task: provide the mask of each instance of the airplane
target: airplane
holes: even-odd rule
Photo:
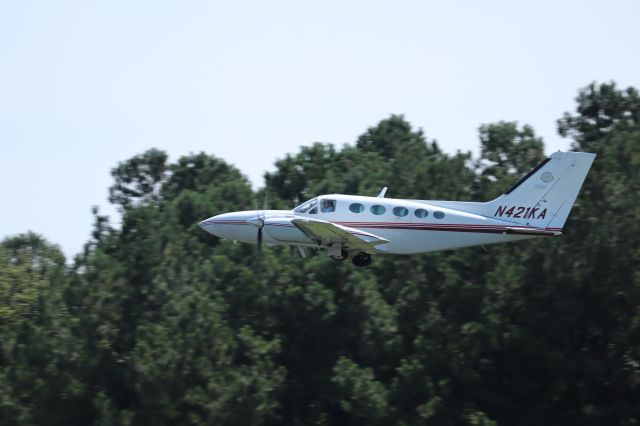
[[[302,256],[306,257],[305,249],[309,248],[326,250],[326,254],[336,261],[344,261],[351,252],[354,266],[368,266],[372,263],[371,254],[392,254],[405,255],[514,241],[560,235],[582,185],[596,155],[591,153],[558,151],[549,156],[496,199],[486,202],[473,202],[399,199],[385,198],[386,187],[375,197],[335,194],[322,195],[309,200],[291,210],[257,210],[226,213],[211,217],[197,224],[206,231],[227,240],[261,244],[297,246]]]

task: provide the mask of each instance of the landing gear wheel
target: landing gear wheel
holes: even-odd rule
[[[333,255],[329,256],[334,260],[339,261],[344,261],[348,256],[348,251],[344,249],[342,249],[340,255]]]
[[[371,257],[368,253],[361,252],[352,259],[352,263],[356,266],[361,267],[369,266],[372,262]]]

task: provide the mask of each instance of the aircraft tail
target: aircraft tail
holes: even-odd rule
[[[577,152],[564,152],[558,151],[548,157],[499,197],[492,201],[480,204],[482,208],[481,214],[517,224],[552,230],[561,230],[565,223],[596,155],[591,153]]]
[[[489,202],[472,202],[429,200],[412,200],[433,206],[452,209],[497,219],[512,223],[517,226],[533,227],[552,232],[557,232],[562,230],[588,172],[596,156],[595,154],[582,152],[564,152],[558,151],[548,157],[499,197]]]

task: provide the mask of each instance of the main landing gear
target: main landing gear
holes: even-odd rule
[[[348,256],[349,258],[349,252],[342,248],[342,244],[332,244],[329,248],[329,257],[333,259],[334,260],[345,260]]]
[[[329,248],[328,253],[330,257],[334,260],[339,261],[343,261],[348,258],[348,251],[344,249],[341,245],[334,244]],[[362,267],[370,265],[372,261],[371,257],[368,253],[364,252],[359,252],[354,258],[353,256],[352,262],[355,266]]]
[[[362,252],[359,253],[359,254],[355,256],[352,260],[352,262],[355,266],[362,267],[368,266],[372,263],[371,257],[368,253]]]
[[[343,261],[348,258],[348,251],[344,249],[340,249],[340,251],[336,253],[334,249],[334,253],[330,253],[330,257],[334,260],[339,261]]]

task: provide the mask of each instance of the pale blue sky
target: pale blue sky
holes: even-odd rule
[[[0,238],[32,229],[60,245],[68,256],[79,252],[91,233],[91,205],[100,205],[108,214],[116,214],[106,201],[112,166],[153,146],[168,151],[172,159],[191,152],[206,151],[236,165],[259,187],[264,171],[271,170],[274,160],[315,141],[342,143],[351,142],[368,127],[393,113],[403,113],[414,126],[423,128],[428,137],[437,139],[445,151],[478,150],[477,128],[480,124],[508,119],[531,124],[545,140],[548,152],[569,146],[556,135],[555,122],[565,111],[573,110],[576,91],[595,79],[640,87],[640,1],[466,1],[444,2],[410,1],[136,1],[51,1],[3,0],[0,5]]]

